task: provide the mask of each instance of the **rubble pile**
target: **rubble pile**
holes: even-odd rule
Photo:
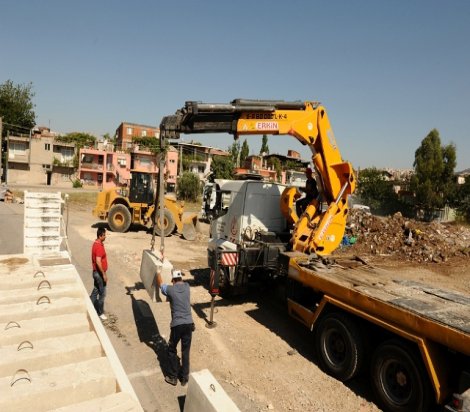
[[[353,209],[348,217],[348,224],[341,248],[338,252],[359,255],[367,255],[392,256],[402,260],[419,263],[426,262],[444,262],[453,257],[470,257],[470,228],[453,223],[423,222],[405,218],[399,213],[386,217],[375,216],[360,210]]]

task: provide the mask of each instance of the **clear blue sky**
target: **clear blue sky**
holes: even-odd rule
[[[228,102],[235,98],[302,100],[319,100],[327,109],[342,155],[356,167],[381,167],[412,168],[415,151],[432,128],[439,130],[442,144],[454,143],[457,148],[457,171],[470,167],[470,0],[389,1],[381,0],[333,1],[297,0],[284,1],[266,0],[132,1],[0,0],[0,84],[9,79],[18,84],[33,82],[37,122],[61,133],[80,131],[101,135],[114,132],[122,121],[158,126],[163,115],[172,114],[188,100]],[[288,148],[297,149],[306,159],[311,155],[296,140],[287,136],[268,136],[269,152],[286,154]],[[225,149],[233,142],[230,135],[192,135],[184,138]],[[247,140],[253,153],[259,153],[261,137],[252,137]]]

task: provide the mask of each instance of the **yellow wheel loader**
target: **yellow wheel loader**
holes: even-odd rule
[[[155,225],[155,231],[158,236],[170,236],[175,230],[188,240],[194,240],[196,236],[197,213],[184,213],[184,202],[179,202],[170,195],[165,195],[164,202],[163,224],[161,224],[159,209],[155,214],[155,184],[150,173],[132,170],[130,188],[118,188],[102,191],[98,194],[96,206],[93,210],[93,215],[103,220],[107,220],[110,229],[114,232],[126,232],[132,224],[139,224],[151,228]]]

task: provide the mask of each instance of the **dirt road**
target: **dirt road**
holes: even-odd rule
[[[196,326],[191,353],[191,369],[195,371],[208,368],[242,411],[377,411],[366,378],[358,378],[345,385],[321,372],[316,364],[311,333],[287,316],[283,302],[271,292],[263,291],[234,300],[217,300],[215,319],[217,327],[211,330],[205,327],[209,312],[210,297],[207,291],[209,273],[207,267],[206,249],[208,238],[208,225],[202,225],[202,231],[195,242],[188,242],[174,235],[164,240],[166,256],[176,268],[182,269],[191,287],[191,298]],[[145,411],[182,411],[186,388],[170,386],[164,382],[162,370],[166,361],[165,351],[169,333],[170,312],[167,303],[151,303],[140,283],[139,273],[142,250],[150,248],[151,236],[142,230],[122,234],[109,232],[106,243],[110,264],[110,279],[106,308],[109,318],[104,324]],[[89,248],[96,235],[96,224],[88,209],[74,208],[69,221],[70,241],[74,260],[88,289],[92,287],[90,271],[88,267]],[[442,266],[443,274],[435,267],[425,272],[427,281],[438,283],[445,282],[446,288],[452,288],[452,279],[456,276],[456,289],[467,289],[470,278],[469,270],[453,268],[452,273],[446,273],[449,266]],[[408,268],[409,277],[413,277],[413,270]],[[154,247],[161,247],[158,238]]]

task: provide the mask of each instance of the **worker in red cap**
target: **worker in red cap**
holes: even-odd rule
[[[318,197],[319,193],[317,186],[316,180],[313,176],[313,172],[311,168],[307,167],[305,171],[306,179],[305,188],[300,190],[305,193],[305,196],[296,202],[296,207],[297,215],[300,217],[304,212],[307,207],[314,199]]]

